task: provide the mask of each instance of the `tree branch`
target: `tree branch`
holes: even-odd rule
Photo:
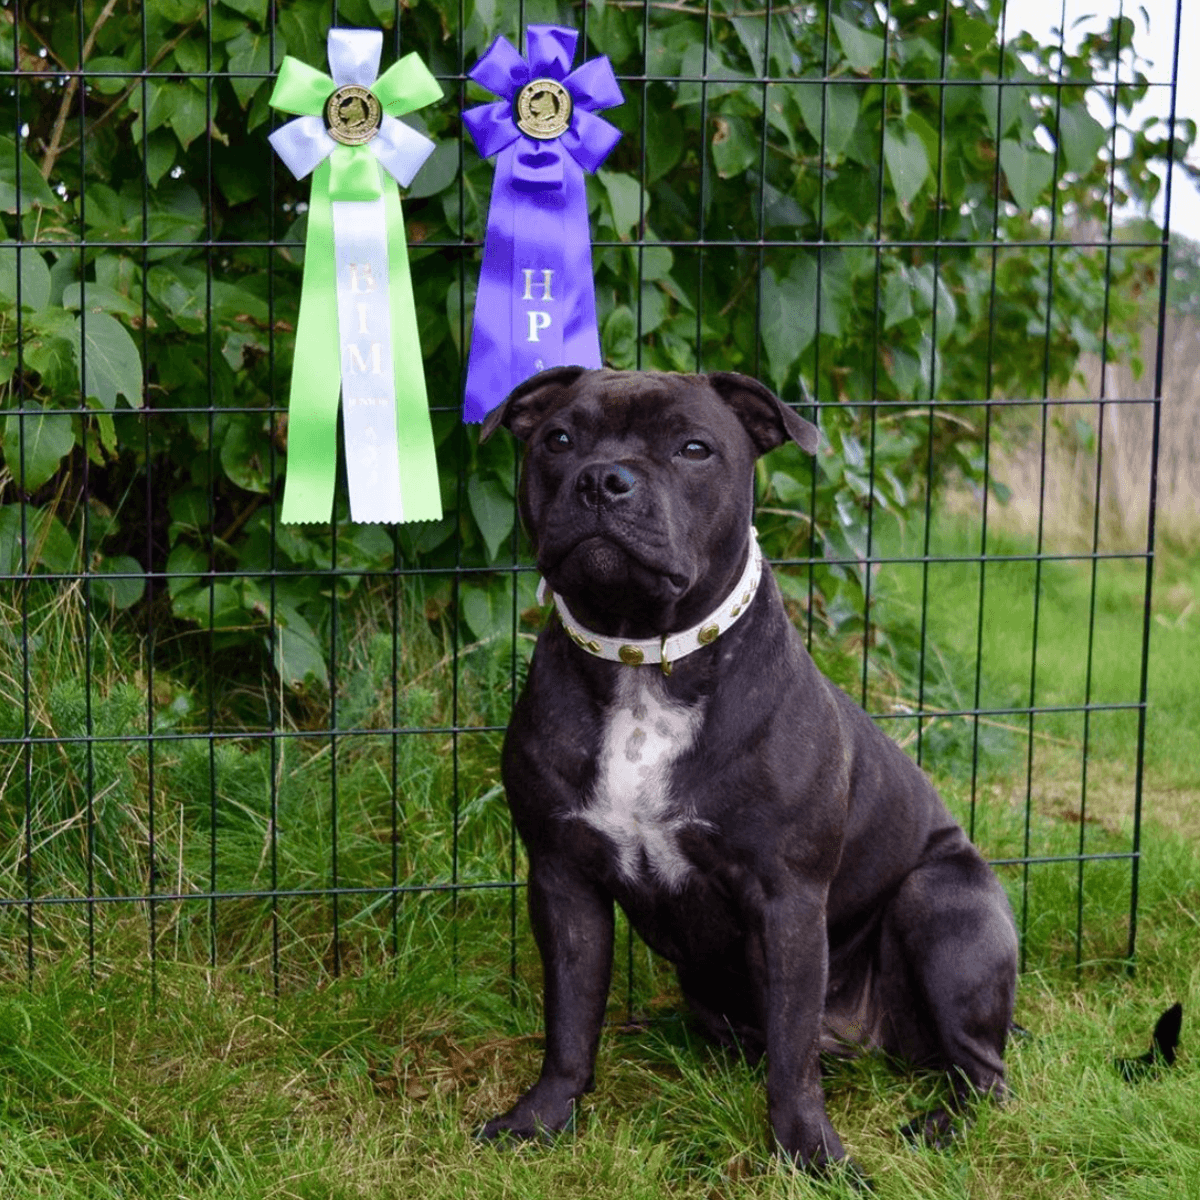
[[[42,178],[48,182],[60,151],[60,145],[64,128],[73,98],[78,88],[84,64],[92,50],[100,30],[115,10],[117,0],[109,0],[98,16],[87,36],[81,51],[79,70],[71,75],[65,88],[41,169]]]
[[[139,78],[126,87],[124,91],[112,101],[88,128],[85,135],[94,132],[114,115],[133,93],[146,73],[151,71],[189,35],[200,21],[193,21],[174,38],[164,44],[151,60]],[[72,138],[59,146],[59,152],[70,149],[79,144],[82,138]]]

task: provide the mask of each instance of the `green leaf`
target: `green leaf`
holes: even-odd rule
[[[638,180],[631,175],[600,170],[596,174],[608,198],[613,228],[621,240],[628,241],[636,231],[643,213],[642,206],[642,190]],[[646,210],[649,206],[649,197],[646,197]]]
[[[94,419],[87,431],[87,447],[90,460],[98,465],[105,465],[107,461],[117,457],[118,443],[115,423],[110,413],[101,411],[95,414]]]
[[[458,175],[460,146],[457,141],[449,139],[438,143],[428,159],[419,171],[405,195],[405,198],[422,198],[434,195],[443,191],[451,185]]]
[[[511,494],[496,481],[472,476],[467,483],[468,500],[473,516],[487,547],[489,561],[494,562],[512,533],[515,521],[515,505]]]
[[[277,619],[273,639],[268,640],[268,648],[272,650],[275,669],[288,687],[298,691],[311,681],[328,687],[328,670],[322,645],[309,622],[294,608],[280,604],[277,608]]]
[[[93,577],[92,591],[97,600],[120,610],[130,608],[139,601],[145,593],[146,581],[143,569],[137,559],[130,556],[123,555],[103,558],[98,567],[98,574]],[[105,578],[105,576],[126,576],[123,578]]]
[[[134,88],[130,94],[128,102],[129,106],[137,115],[131,127],[131,132],[134,143],[140,145],[144,134],[152,133],[168,120],[173,104],[173,94],[165,84],[146,79],[142,85]]]
[[[187,333],[201,333],[207,328],[207,284],[205,273],[200,268],[180,266],[157,266],[150,269],[147,282],[150,294],[165,310],[171,322]]]
[[[209,571],[208,556],[198,548],[181,542],[171,550],[167,562],[167,579],[168,593],[172,599],[186,592],[196,590],[199,586],[201,577]]]
[[[905,268],[901,267],[888,276],[884,291],[884,326],[885,330],[908,319],[914,315],[912,300],[912,287],[906,275]]]
[[[214,280],[211,287],[213,317],[219,325],[245,329],[248,319],[266,325],[269,320],[269,308],[265,300],[237,285],[219,280]]]
[[[1038,206],[1051,183],[1053,174],[1053,159],[1048,153],[1039,149],[1030,149],[1011,139],[1005,139],[1000,145],[1000,164],[1014,200],[1023,211],[1030,212]]]
[[[211,518],[208,495],[201,487],[187,487],[173,492],[168,502],[168,510],[171,518],[170,537],[173,543],[180,532],[184,531],[199,534],[210,525]]]
[[[640,48],[640,40],[637,35],[640,30],[640,17],[636,28],[633,24],[634,14],[626,14],[617,7],[607,5],[602,1],[598,4],[593,0],[593,13],[588,24],[589,39],[599,52],[608,55],[614,64],[621,64]]]
[[[200,77],[210,69],[208,51],[204,38],[185,38],[176,45],[174,55],[177,66],[185,74]],[[211,69],[217,71],[224,65],[224,57],[219,48],[214,46]]]
[[[902,205],[908,206],[920,191],[929,175],[929,161],[924,143],[919,136],[898,123],[890,122],[884,131],[884,157],[896,196]]]
[[[191,187],[181,183],[169,182],[162,184],[152,192],[147,232],[147,241],[169,244],[149,248],[148,255],[152,261],[179,256],[179,249],[173,243],[193,241],[200,236],[205,224],[204,206],[198,193]],[[141,239],[141,194],[139,185],[136,195],[129,195],[126,200],[131,207],[135,206],[137,226],[136,238]]]
[[[641,335],[644,337],[654,332],[661,326],[668,316],[668,304],[666,294],[660,287],[650,284],[644,284],[640,290],[640,304],[638,316]]]
[[[0,211],[11,213],[27,210],[33,206],[53,207],[60,202],[47,185],[35,163],[22,150],[18,158],[16,146],[11,138],[0,137]],[[18,161],[19,165],[19,187],[18,182]]]
[[[20,302],[23,309],[35,312],[42,311],[49,302],[51,291],[51,280],[50,271],[42,255],[30,246],[20,247],[0,247],[0,296],[17,303],[18,288],[18,260],[20,280]]]
[[[461,590],[461,614],[475,640],[505,639],[511,636],[512,626],[512,598],[507,579],[497,578],[487,584],[463,583]]]
[[[103,95],[115,95],[123,91],[140,72],[140,62],[135,62],[130,59],[116,56],[96,56],[88,59],[86,64],[88,88]],[[121,74],[130,78],[121,78]]]
[[[143,154],[147,179],[152,187],[156,187],[162,179],[175,165],[176,149],[176,138],[164,130],[159,130],[149,135],[143,143],[139,138],[138,147]]]
[[[651,242],[648,231],[646,243],[632,250],[635,268],[640,263],[640,276],[643,281],[651,281],[664,280],[668,278],[674,262],[673,254],[669,247],[656,245]]]
[[[26,367],[40,375],[43,387],[56,394],[68,394],[77,389],[79,380],[77,344],[71,317],[67,313],[58,311],[57,315],[65,319],[66,327],[60,332],[58,328],[64,322],[54,322],[53,331],[39,328],[28,337],[24,347]],[[39,315],[39,326],[45,317],[56,313],[52,306]]]
[[[706,97],[709,103],[728,95],[744,92],[748,76],[730,67],[715,44],[710,44],[706,54],[702,39],[689,44],[683,53],[680,72],[684,80],[677,85],[676,107],[698,104]],[[725,79],[732,82],[716,82]],[[700,78],[708,82],[701,84]]]
[[[766,23],[759,17],[751,17],[731,16],[731,22],[754,71],[759,72],[766,69]]]
[[[34,402],[27,402],[25,415],[8,414],[4,423],[3,444],[5,462],[18,487],[27,492],[36,491],[56,473],[61,462],[74,448],[75,438],[71,416],[47,411]]]
[[[13,575],[40,568],[58,574],[72,572],[77,566],[76,544],[64,526],[49,510],[18,503],[0,507],[0,574]]]
[[[251,614],[246,611],[239,589],[228,583],[219,582],[182,590],[173,598],[172,611],[181,619],[191,621],[204,628],[241,630],[251,623]]]
[[[141,304],[136,302],[126,295],[100,283],[88,283],[84,285],[74,281],[64,288],[61,304],[65,309],[79,310],[86,304],[86,312],[93,313],[104,312],[112,314],[119,314],[133,320],[141,321],[142,315]]]
[[[230,72],[236,75],[229,81],[241,106],[244,110],[257,90],[262,87],[271,70],[270,55],[270,44],[267,34],[244,30],[228,43],[229,58],[228,63]],[[237,75],[248,76],[259,75],[263,78],[238,78]]]
[[[770,374],[777,390],[784,387],[791,369],[816,335],[817,266],[811,255],[800,254],[795,256],[786,274],[780,276],[774,266],[767,266],[762,277],[761,335],[766,354]]]
[[[835,14],[831,17],[835,32],[847,60],[855,71],[866,74],[878,68],[882,61],[884,49],[884,39],[859,28]]]
[[[673,109],[667,109],[656,113],[653,120],[648,122],[646,130],[646,171],[647,185],[652,184],[672,171],[682,158],[686,145],[683,123]]]
[[[141,407],[143,375],[140,354],[130,335],[115,318],[103,312],[86,314],[76,319],[75,346],[85,397],[97,399],[104,408],[113,409],[118,395],[123,395],[131,407]]]
[[[791,504],[804,503],[811,495],[811,483],[806,479],[802,479],[783,471],[775,471],[770,478],[770,488],[775,497],[783,504]]]
[[[711,144],[713,166],[721,178],[733,178],[743,173],[757,162],[761,155],[759,136],[754,125],[746,118],[721,115],[713,119],[715,129]]]
[[[638,339],[636,317],[628,306],[621,305],[613,309],[605,320],[602,335],[603,355],[607,364],[617,369],[633,369],[636,364]]]
[[[1039,120],[1030,102],[1037,89],[1026,85],[1038,83],[1038,77],[1032,73],[1018,60],[1012,64],[1003,83],[984,82],[979,89],[979,102],[993,142],[997,141],[1010,133],[1015,125],[1020,125],[1019,133],[1032,134]],[[983,74],[984,81],[996,79],[992,72],[985,70]]]
[[[684,55],[690,47],[703,42],[703,25],[694,21],[679,19],[652,26],[647,33],[646,72],[652,78],[672,78],[681,74],[681,67]]]
[[[271,485],[269,446],[265,435],[254,429],[255,418],[247,414],[238,414],[230,419],[220,449],[220,460],[222,469],[228,478],[239,487],[248,491],[267,493]]]
[[[811,135],[821,144],[823,135],[824,154],[827,162],[840,156],[852,137],[859,118],[860,100],[858,87],[843,83],[823,84],[819,83],[803,83],[795,86],[794,92],[805,125]]]
[[[254,20],[261,22],[265,20],[267,13],[267,0],[221,0],[222,4]]]
[[[199,19],[202,15],[204,10],[204,0],[155,0],[154,8],[157,14],[170,22],[177,24],[186,24]]]
[[[1098,154],[1108,137],[1108,130],[1091,116],[1083,104],[1063,108],[1059,113],[1058,126],[1060,144],[1064,152],[1068,169],[1080,175],[1085,175],[1095,166]]]
[[[326,49],[324,27],[328,9],[326,0],[289,0],[288,4],[276,7],[279,33],[286,39],[289,53],[312,66],[325,70]]]
[[[191,85],[189,81],[172,85],[173,102],[168,122],[185,151],[194,139],[204,133],[207,126],[207,102],[204,94]]]

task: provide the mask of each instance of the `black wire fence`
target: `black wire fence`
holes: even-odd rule
[[[178,961],[255,966],[278,986],[382,959],[403,973],[415,952],[519,974],[532,957],[523,915],[521,862],[498,784],[499,741],[540,621],[529,549],[515,523],[516,449],[504,435],[480,447],[458,411],[493,168],[462,135],[461,110],[488,97],[466,75],[496,33],[520,45],[528,22],[562,22],[581,30],[579,61],[607,53],[623,88],[620,146],[588,185],[605,360],[619,367],[750,372],[815,417],[825,436],[815,464],[781,449],[760,470],[760,534],[817,659],[932,771],[1009,886],[1028,955],[1076,962],[1135,952],[1163,346],[1160,336],[1137,394],[1108,394],[1109,368],[1137,356],[1141,328],[1165,324],[1167,233],[1145,218],[1164,165],[1180,159],[1193,131],[1174,119],[1175,70],[1137,57],[1145,29],[1120,8],[1048,46],[1013,27],[1000,0],[745,5],[728,0],[611,0],[583,5],[220,0],[5,0],[0,35],[1,397],[0,938],[6,975],[32,977],[43,959],[77,958],[93,972]],[[325,528],[279,523],[308,182],[293,181],[269,150],[271,83],[285,52],[323,70],[330,24],[384,29],[384,65],[416,49],[446,95],[411,118],[438,146],[403,200],[446,518],[394,528],[349,523],[341,479],[335,519]],[[1111,532],[1115,436],[1133,425],[1145,435],[1139,474],[1118,505],[1136,514],[1136,536]],[[1049,491],[1066,443],[1086,465],[1082,521],[1064,531]],[[1088,620],[1063,630],[1054,615],[1066,588],[1082,587]],[[1004,482],[1016,462],[1034,463],[1032,490],[1013,496]],[[643,958],[630,939],[626,967],[633,998]],[[1151,21],[1178,30],[1176,3],[1155,7]],[[1167,116],[1143,126],[1141,104]]]

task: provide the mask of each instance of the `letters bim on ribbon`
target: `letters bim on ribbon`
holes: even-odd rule
[[[331,77],[288,56],[283,61],[270,104],[298,117],[271,134],[271,143],[297,179],[313,173],[301,301],[289,404],[288,465],[282,516],[284,522],[326,522],[331,518],[335,473],[338,399],[341,395],[351,516],[356,522],[398,522],[441,518],[440,494],[400,201],[395,187],[382,172],[406,187],[434,149],[434,143],[395,118],[442,97],[441,88],[417,55],[411,53],[376,79],[383,44],[380,30],[330,29],[327,44]]]
[[[541,370],[556,365],[601,366],[584,172],[598,169],[622,134],[596,111],[622,104],[623,97],[606,56],[589,60],[571,71],[579,33],[565,26],[528,25],[526,59],[503,37],[498,37],[468,75],[501,100],[464,111],[463,120],[482,157],[497,158],[474,319],[464,403],[464,421],[479,421],[519,383]]]

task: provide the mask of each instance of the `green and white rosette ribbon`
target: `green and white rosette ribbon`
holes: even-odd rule
[[[271,134],[271,144],[297,179],[313,174],[303,276],[289,404],[288,465],[282,512],[283,522],[327,522],[331,519],[335,479],[338,398],[341,394],[351,518],[355,523],[436,520],[442,515],[435,453],[414,304],[401,205],[397,189],[384,172],[406,187],[434,149],[434,143],[396,118],[443,97],[441,87],[415,52],[407,55],[377,78],[383,39],[380,30],[330,29],[326,46],[332,76],[285,56],[270,101],[271,107],[298,117]]]

